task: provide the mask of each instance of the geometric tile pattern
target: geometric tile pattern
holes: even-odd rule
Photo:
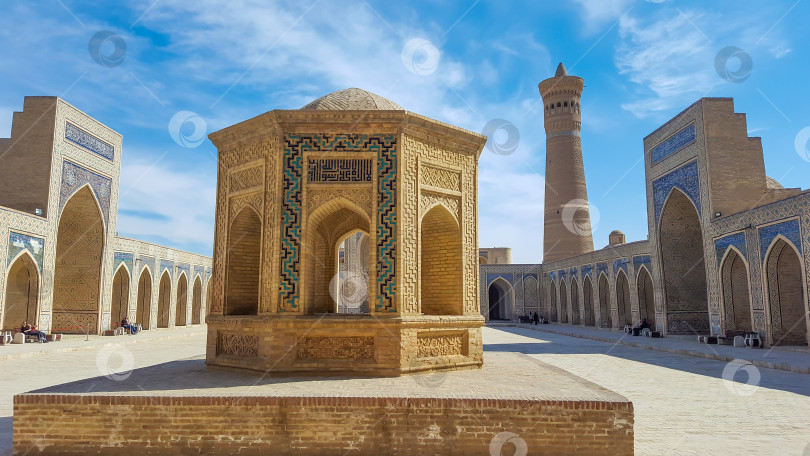
[[[729,246],[734,246],[742,255],[745,259],[747,256],[746,237],[744,232],[737,232],[715,240],[715,248],[718,268],[719,269],[722,258]]]
[[[113,266],[112,271],[117,271],[119,265],[123,263],[127,266],[130,276],[134,273],[134,254],[130,253],[120,252],[114,252],[113,259]]]
[[[629,261],[627,258],[623,258],[619,259],[613,260],[613,271],[614,277],[617,273],[619,269],[624,270],[625,273],[629,275],[628,265]]]
[[[650,154],[651,152],[652,163],[655,163],[682,149],[696,140],[695,125],[693,123],[681,130],[659,145],[651,149]]]
[[[695,205],[700,214],[701,203],[700,199],[697,161],[695,160],[653,181],[653,191],[656,223],[658,223],[663,206],[673,187],[677,187],[687,195]]]
[[[759,233],[761,260],[764,261],[767,250],[770,246],[774,238],[781,235],[788,239],[801,253],[802,245],[800,232],[799,219],[794,219],[783,222],[774,224],[759,228]]]
[[[109,222],[109,215],[111,184],[110,179],[90,171],[80,166],[68,161],[64,161],[62,175],[62,182],[60,190],[59,211],[61,212],[68,200],[76,190],[86,184],[89,184],[98,201],[105,222]]]
[[[397,164],[395,135],[362,135],[358,134],[340,135],[317,134],[301,135],[288,135],[284,137],[283,170],[283,188],[281,218],[282,235],[280,253],[279,312],[299,312],[301,246],[303,156],[303,152],[331,152],[338,151],[357,152],[372,151],[377,153],[377,232],[376,236],[377,254],[377,302],[375,306],[377,311],[396,312],[396,237],[397,209],[396,192]],[[356,160],[359,167],[354,173],[328,173],[326,178],[318,167],[310,168],[309,177],[315,179],[334,179],[342,176],[355,183],[358,175],[365,179],[360,160]]]
[[[162,276],[164,270],[168,270],[169,276],[171,278],[173,278],[174,264],[174,262],[169,260],[160,260],[160,268],[159,275]]]

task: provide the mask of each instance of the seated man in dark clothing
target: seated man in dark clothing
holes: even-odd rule
[[[642,329],[641,330],[650,328],[650,325],[646,319],[646,318],[642,320],[637,327],[638,329]]]
[[[130,323],[127,317],[123,317],[125,318],[121,321],[121,327],[128,329],[132,335],[136,334],[138,330],[136,326]]]
[[[37,330],[35,326],[29,325],[26,320],[21,327],[21,333],[32,336],[37,336],[40,343],[47,343],[46,333]]]

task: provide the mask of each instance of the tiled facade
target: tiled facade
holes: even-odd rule
[[[509,277],[529,267],[542,273],[540,302],[530,304],[544,310],[544,316],[552,315],[549,303],[559,303],[560,282],[565,279],[569,292],[573,276],[560,274],[568,268],[578,267],[582,276],[588,275],[592,281],[592,307],[596,315],[596,327],[600,326],[600,295],[596,281],[603,273],[608,280],[612,328],[621,328],[616,307],[616,279],[618,270],[624,270],[629,280],[634,325],[645,315],[638,310],[643,288],[638,286],[639,275],[643,268],[652,276],[656,328],[666,333],[690,332],[720,334],[731,328],[759,332],[769,344],[779,344],[787,326],[798,327],[807,342],[807,319],[783,323],[782,314],[789,305],[797,315],[808,315],[810,273],[810,192],[771,186],[766,181],[761,146],[758,138],[748,138],[745,117],[734,112],[732,99],[703,99],[692,105],[644,139],[649,240],[611,246],[588,254],[541,265],[481,266],[480,279],[481,311],[487,317],[491,305],[487,291],[494,279],[493,273]],[[745,264],[747,283],[734,285],[735,289],[750,289],[750,328],[734,328],[733,316],[726,317],[723,303],[732,288],[732,274],[723,274],[724,260],[732,249],[739,253]],[[673,192],[685,195],[695,216],[692,220],[676,222],[698,227],[703,241],[681,245],[661,236],[672,227],[662,225]],[[705,292],[706,308],[696,313],[700,322],[678,321],[679,315],[668,307],[678,293]],[[695,276],[672,277],[671,266],[688,254],[688,249],[696,249],[700,264],[705,270],[705,290],[688,289]],[[795,270],[782,270],[775,256],[784,252],[796,260],[785,263]],[[583,279],[577,282],[580,312],[584,312]],[[515,317],[523,314],[529,305],[515,301]],[[790,283],[779,281],[779,276],[802,278]]]
[[[48,98],[49,103],[55,104],[55,110],[49,112],[56,118],[47,118],[48,112],[43,113],[44,122],[33,124],[33,134],[40,133],[37,128],[53,128],[51,160],[47,207],[42,216],[7,207],[0,207],[0,313],[3,329],[18,327],[21,322],[5,318],[12,303],[6,301],[7,273],[21,254],[28,252],[35,261],[41,275],[32,279],[37,281],[37,306],[35,324],[45,331],[71,330],[52,326],[54,303],[62,304],[67,298],[64,291],[55,288],[54,277],[60,220],[64,209],[73,196],[88,188],[99,210],[103,231],[99,285],[92,307],[96,311],[92,327],[82,328],[84,332],[99,333],[117,326],[111,319],[113,277],[120,267],[125,268],[129,279],[128,315],[130,320],[140,322],[135,312],[138,295],[138,278],[146,271],[153,276],[151,319],[156,319],[158,296],[156,261],[179,261],[195,265],[204,271],[211,268],[211,258],[157,245],[116,236],[117,211],[122,149],[122,136],[59,98]],[[205,291],[210,274],[199,274]],[[14,133],[14,127],[10,143],[24,143]],[[207,292],[201,298],[205,309],[207,301]],[[191,296],[187,305],[190,325]],[[178,303],[172,297],[172,312]]]

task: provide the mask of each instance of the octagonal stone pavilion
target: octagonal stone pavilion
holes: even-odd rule
[[[481,328],[484,321],[478,308],[477,215],[477,161],[486,140],[484,136],[406,111],[396,103],[369,92],[353,88],[328,94],[297,110],[273,110],[209,135],[219,152],[212,308],[208,317],[207,365],[244,368],[282,375],[351,375],[394,376],[417,371],[480,367],[483,363]],[[340,268],[348,253],[346,240],[367,236],[366,248],[360,250],[365,270],[346,278]],[[345,305],[346,289],[349,296],[361,296],[356,305]]]

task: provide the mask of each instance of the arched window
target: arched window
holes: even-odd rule
[[[228,236],[228,252],[227,256],[225,306],[223,315],[256,315],[258,312],[261,246],[261,237],[262,227],[259,215],[256,211],[249,207],[245,207],[236,216],[232,222]]]
[[[421,221],[420,252],[420,286],[421,310],[424,315],[463,315],[463,301],[462,278],[463,271],[462,256],[462,235],[460,227],[454,218],[444,206],[437,205],[425,214]]]

